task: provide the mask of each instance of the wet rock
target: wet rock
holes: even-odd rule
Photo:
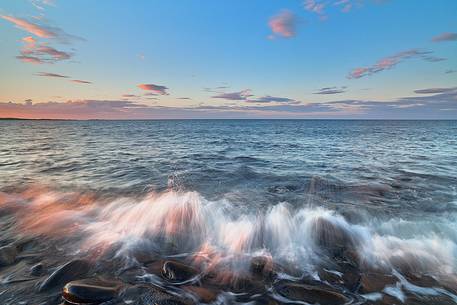
[[[90,266],[89,262],[85,260],[76,259],[69,262],[57,268],[49,277],[44,280],[38,288],[38,291],[41,292],[58,286],[63,287],[67,282],[82,278],[89,272]]]
[[[7,266],[12,264],[15,262],[17,255],[17,249],[15,245],[8,245],[6,246],[0,247],[0,266]]]
[[[364,273],[361,277],[361,281],[360,292],[366,294],[366,293],[381,292],[386,286],[390,286],[395,284],[397,280],[395,277],[389,274],[377,273]]]
[[[128,288],[123,292],[121,297],[124,303],[128,304],[143,305],[152,305],[150,304],[159,305],[192,305],[195,303],[190,300],[170,294],[163,289],[155,286],[145,285],[137,285]]]
[[[366,273],[362,274],[360,281],[360,293],[366,293],[379,292],[383,290],[387,286],[391,286],[395,284],[397,280],[393,275],[381,273],[376,273],[372,272],[370,273]]]
[[[288,282],[284,283],[281,283],[274,288],[279,294],[288,299],[294,301],[302,301],[313,304],[328,305],[332,305],[345,304],[349,302],[348,298],[336,291],[322,287],[306,285],[297,283]]]
[[[30,270],[30,274],[34,276],[39,276],[43,274],[44,269],[44,265],[42,263],[38,263],[33,266],[32,266]]]
[[[342,277],[343,282],[343,286],[350,290],[350,291],[354,292],[358,290],[360,286],[361,276],[360,270],[355,266],[351,263],[340,263],[339,266],[340,267],[343,274]]]
[[[170,281],[175,282],[182,282],[187,281],[193,278],[200,273],[194,268],[176,261],[166,261],[162,267],[161,273],[164,278]]]
[[[271,258],[263,256],[259,256],[252,258],[250,264],[250,270],[253,275],[257,277],[260,277],[266,279],[272,279],[274,276],[273,263],[271,259]]]
[[[119,282],[106,281],[98,279],[85,279],[83,280],[79,280],[73,281],[68,283],[64,286],[62,295],[63,299],[70,303],[75,304],[97,304],[111,300],[116,298],[118,295],[122,286]]]
[[[204,303],[209,303],[214,302],[217,298],[218,293],[216,290],[203,287],[193,286],[187,286],[182,288],[190,292],[195,296],[196,296],[199,302]]]
[[[330,255],[338,257],[348,256],[352,256],[356,253],[355,248],[355,240],[347,230],[339,225],[335,224],[328,220],[323,218],[318,218],[312,227],[312,232],[314,239],[318,246],[329,252]]]

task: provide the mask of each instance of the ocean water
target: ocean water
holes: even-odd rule
[[[222,264],[236,277],[247,270],[253,257],[263,256],[286,269],[278,278],[297,282],[304,278],[311,278],[331,287],[357,304],[378,301],[385,297],[404,302],[416,298],[429,302],[431,297],[446,298],[445,304],[457,303],[457,121],[265,120],[74,121],[0,121],[0,225],[3,229],[0,246],[31,236],[47,247],[41,253],[43,262],[47,259],[49,247],[55,247],[59,253],[50,265],[55,266],[75,256],[89,256],[101,260],[110,252],[127,266],[139,264],[138,253],[153,253],[163,258],[178,257],[204,271]],[[324,269],[342,275],[347,271],[340,263],[341,255],[330,249],[343,240],[343,249],[355,253],[359,274],[375,270],[394,276],[396,282],[369,292],[324,280],[320,270]],[[257,295],[251,294],[252,299],[240,301],[226,290],[220,296],[221,303],[255,302]],[[21,287],[11,284],[5,298],[16,301],[21,299]],[[277,302],[297,302],[283,294],[267,289],[269,296]],[[434,278],[433,285],[412,281],[412,274]],[[143,279],[147,272],[136,277]]]

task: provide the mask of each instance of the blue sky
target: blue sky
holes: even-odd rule
[[[217,1],[68,1],[58,0],[4,1],[0,2],[0,35],[2,72],[0,76],[0,115],[36,118],[226,118],[453,118],[457,118],[457,1],[359,0]]]

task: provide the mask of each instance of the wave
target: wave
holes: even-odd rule
[[[75,246],[88,252],[95,251],[99,253],[116,248],[116,256],[132,261],[137,253],[148,251],[162,255],[184,255],[231,262],[233,268],[243,269],[249,258],[260,255],[268,256],[278,263],[297,266],[300,271],[310,273],[316,270],[316,266],[327,266],[343,252],[355,259],[362,268],[371,269],[395,270],[401,273],[412,271],[437,275],[455,275],[457,251],[455,239],[457,235],[455,222],[441,223],[437,230],[430,230],[430,223],[425,224],[397,219],[382,222],[369,219],[364,223],[352,224],[337,212],[308,204],[299,208],[293,207],[286,203],[279,203],[264,211],[253,211],[235,208],[228,200],[208,201],[196,192],[185,192],[167,191],[160,193],[150,193],[139,199],[128,197],[112,199],[90,193],[58,192],[48,189],[36,188],[13,194],[3,193],[0,197],[1,210],[12,209],[17,215],[17,228],[26,234],[71,238],[79,240]],[[440,231],[448,234],[435,233]]]

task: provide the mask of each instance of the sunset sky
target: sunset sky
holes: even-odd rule
[[[0,117],[87,119],[219,118],[350,118],[457,119],[457,0],[422,1],[412,0],[301,0],[267,1],[263,0],[213,1],[128,1],[0,0]]]

